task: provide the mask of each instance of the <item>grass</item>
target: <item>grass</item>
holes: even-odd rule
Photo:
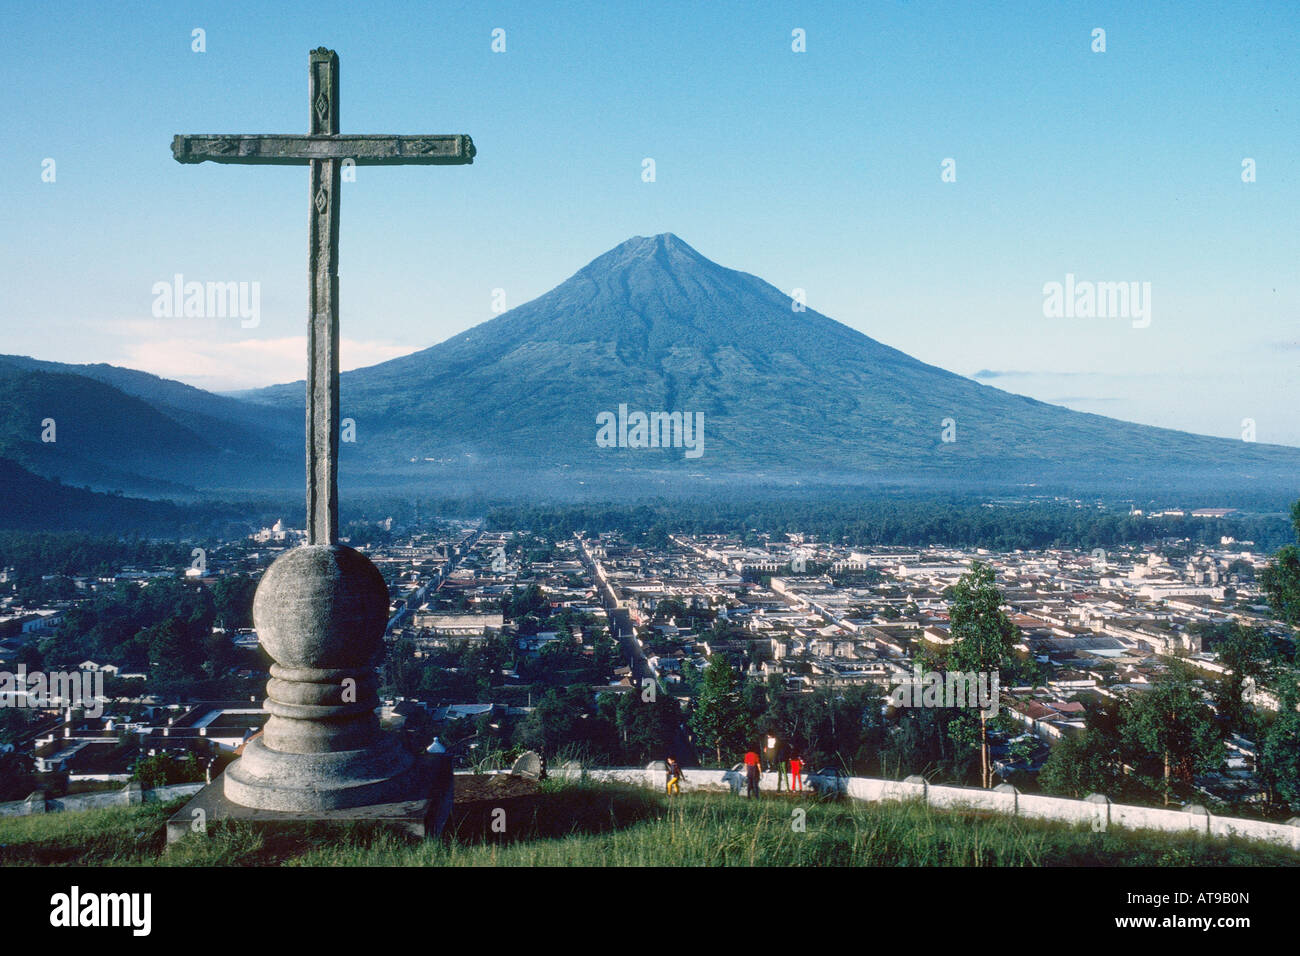
[[[1247,841],[1125,830],[1094,833],[1089,828],[1001,816],[933,810],[920,803],[864,804],[769,796],[754,802],[723,794],[687,794],[674,798],[639,788],[553,782],[532,798],[506,801],[505,833],[492,830],[492,807],[482,804],[459,810],[443,839],[420,841],[373,826],[334,828],[306,825],[268,832],[241,825],[214,825],[206,836],[195,835],[167,848],[163,833],[165,819],[183,803],[0,819],[0,865],[367,866],[1226,866],[1300,865],[1300,855],[1287,849]],[[805,810],[804,830],[795,829],[795,809]]]
[[[165,848],[165,820],[185,802],[177,801],[167,804],[150,803],[137,806],[0,818],[0,865],[26,864],[51,865],[136,864],[159,859]]]

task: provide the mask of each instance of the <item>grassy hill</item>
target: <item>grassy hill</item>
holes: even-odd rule
[[[169,848],[164,844],[163,822],[182,802],[0,820],[0,865],[317,866],[1079,866],[1223,866],[1300,865],[1300,856],[1288,850],[1244,841],[1121,830],[1097,834],[1086,828],[1013,818],[937,811],[920,804],[872,804],[829,802],[772,795],[753,802],[724,794],[686,794],[675,798],[633,787],[546,783],[535,795],[458,804],[445,840],[419,841],[361,825],[343,830],[301,826],[267,835],[242,826],[214,826],[206,837],[192,836]],[[492,833],[490,825],[493,804],[506,808],[506,833]],[[806,810],[806,830],[797,833],[793,825],[795,808]]]

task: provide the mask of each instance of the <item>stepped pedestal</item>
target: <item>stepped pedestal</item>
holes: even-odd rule
[[[388,612],[387,587],[378,569],[361,553],[340,545],[306,545],[282,554],[266,572],[255,594],[253,615],[260,642],[273,659],[265,706],[270,715],[261,735],[250,740],[240,758],[168,822],[168,842],[225,818],[259,823],[388,821],[419,835],[439,832],[450,812],[452,800],[451,762],[445,755],[412,755],[395,737],[380,730],[374,663],[381,653]]]

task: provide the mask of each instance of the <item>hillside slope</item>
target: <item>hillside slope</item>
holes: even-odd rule
[[[187,495],[198,489],[288,486],[301,471],[301,437],[292,443],[280,423],[289,414],[239,402],[130,370],[96,365],[88,375],[78,365],[66,367],[6,357],[0,359],[0,454],[39,475],[73,484],[146,495]],[[131,389],[126,391],[109,382],[118,381]]]

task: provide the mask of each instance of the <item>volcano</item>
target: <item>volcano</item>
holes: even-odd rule
[[[432,481],[477,473],[486,482],[563,472],[573,475],[617,475],[628,484],[674,476],[742,482],[754,478],[849,484],[977,483],[1008,486],[1046,482],[1084,487],[1293,487],[1300,467],[1300,449],[1205,437],[1082,413],[1006,392],[919,361],[809,308],[795,309],[789,296],[758,277],[718,265],[671,233],[630,239],[600,256],[550,292],[430,348],[342,375],[343,416],[354,418],[364,439],[343,447],[344,468],[422,475]],[[695,448],[671,441],[666,417],[650,430],[655,441],[638,443],[634,420],[616,442],[599,440],[602,422],[631,420],[636,412],[701,421],[704,435]],[[262,389],[254,399],[286,408],[302,406],[302,384]]]

